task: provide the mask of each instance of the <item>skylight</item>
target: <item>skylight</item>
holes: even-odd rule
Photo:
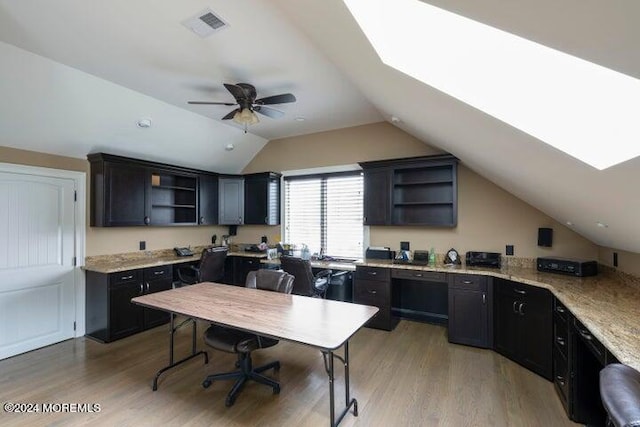
[[[640,155],[640,81],[626,75],[416,0],[343,0],[384,63],[466,103],[598,169],[604,169]]]

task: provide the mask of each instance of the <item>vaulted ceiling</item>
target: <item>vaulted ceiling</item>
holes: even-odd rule
[[[185,0],[180,2],[164,0],[38,0],[26,1],[0,0],[0,98],[0,145],[78,157],[101,150],[165,161],[180,158],[183,165],[229,172],[239,172],[268,140],[397,118],[401,120],[396,126],[432,145],[457,155],[467,166],[561,222],[571,221],[573,229],[600,245],[640,253],[640,227],[635,223],[640,210],[640,199],[636,185],[640,178],[640,157],[600,171],[456,99],[383,64],[341,0]],[[639,79],[640,3],[632,0],[569,0],[565,1],[485,0],[428,0],[431,4]],[[277,120],[264,117],[245,134],[239,124],[218,120],[234,107],[186,105],[189,100],[233,101],[221,83],[250,82],[257,87],[259,97],[288,92],[296,94],[297,103],[277,106],[286,116]],[[203,39],[181,26],[181,22],[209,7],[228,23],[228,27]],[[143,131],[134,125],[143,116],[153,119],[152,127]],[[230,153],[223,148],[230,143],[237,148]],[[611,129],[611,140],[617,138],[616,129]]]

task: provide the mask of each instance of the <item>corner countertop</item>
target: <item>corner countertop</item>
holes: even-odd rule
[[[562,302],[619,361],[640,371],[640,278],[605,268],[596,276],[582,278],[541,272],[532,267],[508,266],[498,269],[458,266],[447,266],[435,267],[395,264],[391,261],[377,260],[366,260],[355,265],[361,266],[471,274],[493,276],[548,289]]]
[[[192,247],[194,255],[187,257],[178,257],[172,249],[164,250],[131,253],[88,257],[85,260],[84,270],[107,274],[112,273],[164,265],[178,264],[199,261],[201,256],[202,251],[206,246]],[[266,258],[266,254],[261,252],[230,251],[226,256],[235,256],[253,258]]]

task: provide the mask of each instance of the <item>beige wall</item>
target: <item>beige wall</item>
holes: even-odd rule
[[[270,141],[251,161],[242,172],[249,173],[268,171],[282,171],[351,164],[364,161],[417,156],[441,153],[443,151],[427,145],[419,140],[386,122],[378,123],[324,132]]]
[[[618,257],[618,265],[617,270],[640,277],[640,254],[604,247],[599,247],[599,263],[613,267],[613,253],[617,251]]]
[[[89,164],[87,160],[68,157],[52,155],[48,154],[0,146],[0,162],[17,164],[33,166],[84,172],[88,174],[89,170]]]
[[[521,257],[554,256],[570,256],[596,259],[598,255],[597,247],[568,228],[503,190],[461,164],[459,169],[458,208],[458,226],[452,229],[448,228],[385,226],[370,227],[370,243],[374,246],[387,246],[398,250],[400,241],[410,241],[412,249],[429,249],[433,247],[439,254],[453,247],[462,253],[470,250],[494,251],[504,253],[506,244],[514,244],[515,255]],[[243,172],[280,171],[350,164],[365,161],[436,154],[443,151],[427,145],[387,122],[270,141],[247,166]],[[258,241],[261,234],[278,235],[273,227],[239,227],[238,241]],[[539,227],[550,227],[554,229],[553,247],[548,249],[537,247],[537,231]]]

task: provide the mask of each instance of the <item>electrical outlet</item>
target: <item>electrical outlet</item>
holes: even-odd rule
[[[618,254],[617,252],[613,252],[613,265],[614,267],[618,267]]]
[[[145,250],[146,248],[146,241],[140,241],[139,244],[139,250]]]
[[[509,256],[513,256],[514,254],[514,245],[506,245],[506,247],[505,254]]]

